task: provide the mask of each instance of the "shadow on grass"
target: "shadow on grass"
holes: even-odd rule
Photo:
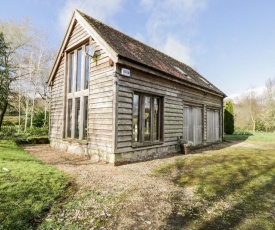
[[[219,150],[238,144],[242,142],[244,142],[248,139],[250,135],[226,135],[223,141],[224,142],[220,142],[212,143],[208,145],[203,145],[195,146],[191,147],[191,153],[200,153],[204,151]],[[239,136],[241,137],[238,137]]]
[[[275,166],[274,158],[270,155],[261,155],[256,158],[256,154],[260,152],[253,152],[252,155],[225,155],[221,156],[217,155],[210,159],[200,163],[192,165],[188,164],[184,161],[175,163],[173,170],[174,174],[172,181],[177,185],[183,188],[193,186],[196,188],[194,199],[190,204],[180,197],[185,195],[180,193],[174,197],[173,210],[167,220],[167,229],[231,229],[241,224],[245,221],[249,220],[246,226],[249,229],[275,229],[275,201],[274,197],[275,189],[275,174],[274,170]],[[267,223],[267,227],[263,226]]]
[[[264,204],[266,201],[264,194],[266,189],[270,189],[275,183],[275,177],[273,177],[271,181],[259,187],[247,196],[244,196],[242,200],[234,205],[228,210],[223,211],[213,218],[209,220],[205,221],[200,216],[206,214],[205,210],[201,210],[201,207],[194,207],[186,212],[185,215],[179,214],[179,207],[174,207],[174,208],[171,214],[167,219],[166,229],[196,229],[203,230],[207,229],[211,230],[216,229],[233,229],[243,222],[245,218],[247,218],[253,221],[254,216],[262,212],[261,208],[257,207],[252,204],[248,208],[248,203],[253,203],[256,202]],[[259,221],[254,223],[250,223],[246,229],[258,229],[256,230],[265,229],[275,229],[275,220],[274,222],[275,214],[273,207],[273,213],[270,209],[270,216],[265,215],[265,221],[273,222],[272,228],[267,228]],[[198,225],[198,227],[194,226],[194,223],[203,223]],[[259,196],[260,193],[263,196]],[[211,204],[214,205],[214,202]]]

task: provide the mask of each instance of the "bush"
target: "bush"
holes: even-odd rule
[[[2,130],[0,132],[0,139],[3,140],[13,140],[18,144],[47,144],[49,143],[48,134],[48,127],[43,127],[39,128],[35,127],[28,129],[26,133],[21,132],[19,135],[18,131],[18,127],[14,126],[2,126]]]
[[[34,144],[49,144],[49,140],[47,136],[42,137],[32,136],[31,137],[19,138],[14,141],[19,145]]]
[[[49,119],[49,112],[46,112],[46,120],[45,117],[45,112],[43,111],[39,111],[35,113],[33,119],[33,126],[38,127],[48,126],[49,122],[48,123]]]
[[[226,134],[230,134],[230,135],[234,133],[234,116],[233,105],[231,101],[227,101],[225,104],[224,115],[224,131]]]
[[[28,135],[26,136],[47,136],[48,134],[48,126],[43,126],[45,127],[33,127],[28,129],[26,134]]]
[[[2,123],[2,126],[13,126],[16,124],[8,120],[4,120]]]
[[[2,126],[1,128],[0,135],[0,139],[6,139],[13,136],[17,131],[17,128],[16,127],[12,125],[13,126]]]

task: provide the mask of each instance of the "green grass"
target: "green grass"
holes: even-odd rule
[[[12,141],[6,141],[2,140],[0,143],[0,219],[0,229],[32,229],[40,222],[42,217],[46,214],[57,199],[63,197],[66,193],[66,189],[69,184],[68,178],[62,173],[56,169],[37,160],[21,149]]]
[[[250,133],[235,133],[231,135],[224,135],[224,139],[230,141],[243,141],[249,139],[247,140],[254,142],[252,141],[261,142],[274,142],[275,134],[275,133],[268,133],[258,132],[254,134]]]
[[[85,229],[113,229],[109,227],[114,216],[119,212],[120,205],[125,199],[128,194],[122,193],[107,193],[98,188],[99,189],[85,190],[81,190],[77,192],[68,198],[65,203],[61,203],[55,206],[51,211],[49,216],[43,222],[38,228],[39,230],[54,229],[64,229],[68,230]]]
[[[191,190],[195,193],[191,197],[175,194],[172,201],[174,205],[173,218],[179,229],[275,229],[275,133],[257,133],[252,136],[248,136],[240,145],[228,147],[220,150],[206,152],[199,156],[195,155],[191,157],[178,160],[172,164],[164,165],[155,171],[157,175],[171,180],[184,191]],[[241,141],[238,137],[234,139]]]

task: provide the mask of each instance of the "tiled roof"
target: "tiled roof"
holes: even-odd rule
[[[127,58],[134,61],[174,76],[196,85],[225,96],[225,94],[189,66],[159,51],[129,36],[124,34],[101,22],[83,13],[78,11],[83,17],[97,32],[114,51],[119,55]]]

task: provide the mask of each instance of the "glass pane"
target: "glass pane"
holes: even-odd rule
[[[89,81],[89,77],[90,61],[90,57],[87,55],[85,57],[85,82],[84,89],[88,89]],[[85,49],[87,54],[89,52],[89,45],[88,46],[87,44]]]
[[[133,142],[138,142],[139,140],[139,97],[140,99],[139,95],[134,95],[133,104],[133,132],[132,134]]]
[[[80,98],[76,98],[75,101],[75,138],[79,138],[79,133],[80,117]]]
[[[73,86],[73,82],[74,66],[74,53],[71,53],[69,56],[69,88],[68,90],[70,94],[72,91]]]
[[[144,141],[150,141],[151,139],[150,135],[151,127],[151,116],[150,118],[151,110],[151,98],[147,96],[145,96],[145,103],[144,110],[145,108],[144,119]]]
[[[84,99],[84,112],[83,127],[83,139],[87,139],[88,129],[88,96],[85,96]]]
[[[153,137],[154,141],[159,140],[159,133],[160,115],[159,109],[160,105],[160,99],[158,98],[154,98],[154,122]]]
[[[68,102],[68,109],[67,124],[67,137],[70,138],[72,137],[72,99],[69,99]]]
[[[81,89],[81,74],[82,58],[82,51],[80,48],[77,52],[77,71],[76,86],[76,91],[80,91]]]

